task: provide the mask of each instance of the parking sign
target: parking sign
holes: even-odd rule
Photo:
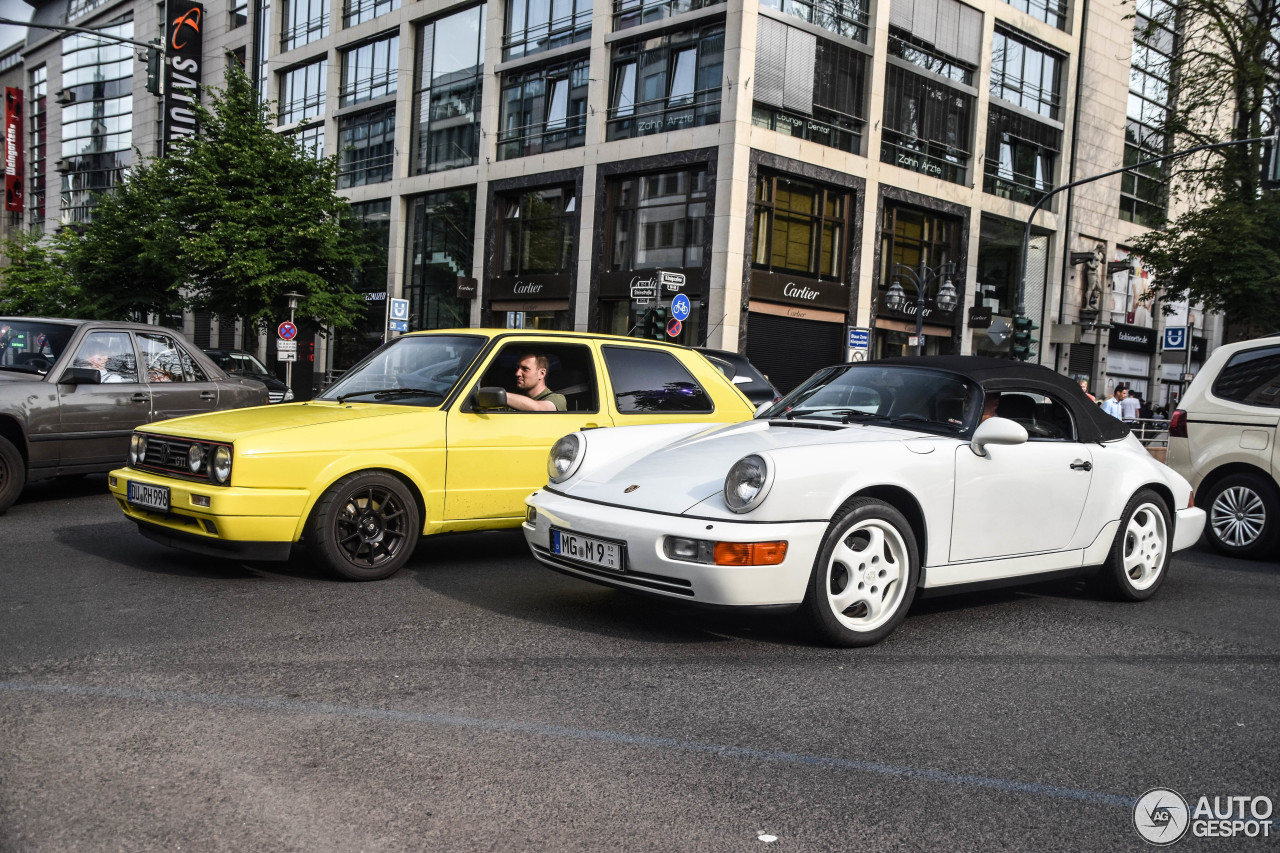
[[[405,299],[392,298],[388,300],[389,306],[389,328],[391,331],[408,332],[409,301]]]
[[[1164,331],[1164,336],[1163,349],[1166,351],[1185,351],[1187,346],[1187,330],[1185,326],[1166,327]]]

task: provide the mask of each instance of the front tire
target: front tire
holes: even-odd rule
[[[1103,589],[1113,597],[1123,601],[1142,601],[1151,597],[1164,582],[1172,555],[1172,527],[1169,510],[1164,501],[1153,490],[1141,489],[1130,499],[1123,514],[1121,524],[1110,552],[1097,577]]]
[[[915,536],[905,517],[892,506],[876,499],[860,498],[847,503],[833,518],[814,566],[804,604],[810,625],[822,641],[838,647],[860,647],[875,644],[890,634],[900,624],[912,602],[918,581],[920,561]]]
[[[0,437],[0,514],[4,513],[17,499],[25,485],[26,477],[26,466],[21,454],[15,446],[7,439]]]
[[[345,579],[363,581],[384,579],[396,573],[412,555],[421,531],[417,505],[409,491],[400,480],[388,474],[377,472],[362,472],[345,476],[333,484],[316,504],[306,529],[307,545],[328,568]]]
[[[1206,494],[1204,504],[1207,508],[1206,536],[1213,547],[1224,555],[1245,559],[1254,559],[1273,554],[1280,531],[1280,501],[1277,497],[1275,485],[1260,475],[1246,472],[1227,476],[1215,484]]]

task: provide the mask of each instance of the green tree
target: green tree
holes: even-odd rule
[[[1280,223],[1280,197],[1262,181],[1269,147],[1254,142],[1217,149],[1176,162],[1171,171],[1177,190],[1170,203],[1184,202],[1192,210],[1136,241],[1135,249],[1152,270],[1164,304],[1174,301],[1202,302],[1208,309],[1222,311],[1249,336],[1280,328],[1280,259],[1276,237]],[[1176,16],[1183,35],[1169,71],[1176,92],[1164,126],[1173,151],[1207,144],[1256,138],[1277,132],[1277,95],[1280,90],[1280,0],[1179,0],[1174,8],[1158,0],[1139,0],[1139,29],[1145,24],[1142,14]]]
[[[261,328],[279,320],[287,309],[286,293],[299,293],[297,320],[321,326],[350,327],[363,314],[364,298],[351,287],[362,264],[378,261],[350,213],[349,204],[336,193],[337,158],[317,161],[291,138],[276,134],[266,106],[260,103],[243,70],[230,62],[223,90],[211,90],[209,108],[196,105],[198,134],[174,146],[169,156],[141,163],[112,191],[97,197],[93,221],[81,230],[64,229],[44,240],[19,239],[7,249],[13,262],[0,279],[0,308],[15,313],[41,313],[90,318],[138,319],[152,312],[164,315],[183,307],[228,319],[242,317]]]

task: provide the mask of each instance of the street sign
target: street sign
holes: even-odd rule
[[[685,284],[685,276],[683,273],[665,272],[660,272],[661,283],[668,292],[676,292]]]
[[[682,324],[680,320],[673,317],[668,322],[666,326],[666,331],[667,335],[674,338],[678,336],[681,332]]]
[[[281,340],[288,341],[292,341],[296,338],[298,331],[294,323],[286,321],[280,324],[278,328],[278,333]]]
[[[673,299],[671,307],[672,314],[675,319],[679,321],[683,321],[687,319],[691,312],[691,304],[689,299],[685,294],[680,293]]]
[[[848,334],[846,361],[856,362],[868,361],[870,340],[870,329],[859,327],[849,327]]]
[[[658,285],[657,280],[651,279],[645,280],[633,280],[631,286],[631,298],[638,302],[647,302],[657,297]]]
[[[997,317],[991,321],[986,333],[989,339],[996,345],[1000,345],[1007,341],[1012,332],[1012,327],[1001,318]]]
[[[1166,351],[1185,351],[1187,346],[1187,330],[1185,326],[1179,327],[1165,327],[1164,334],[1163,349]]]
[[[404,332],[408,332],[409,300],[404,299],[393,298],[389,300],[389,319],[388,326],[391,331]]]
[[[297,360],[297,342],[293,340],[282,340],[277,342],[277,361],[287,361],[291,362]]]

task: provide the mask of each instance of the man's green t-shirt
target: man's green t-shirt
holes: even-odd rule
[[[566,399],[564,395],[552,392],[550,389],[546,389],[540,395],[531,398],[538,401],[549,400],[554,404],[556,411],[566,411],[567,407]]]

